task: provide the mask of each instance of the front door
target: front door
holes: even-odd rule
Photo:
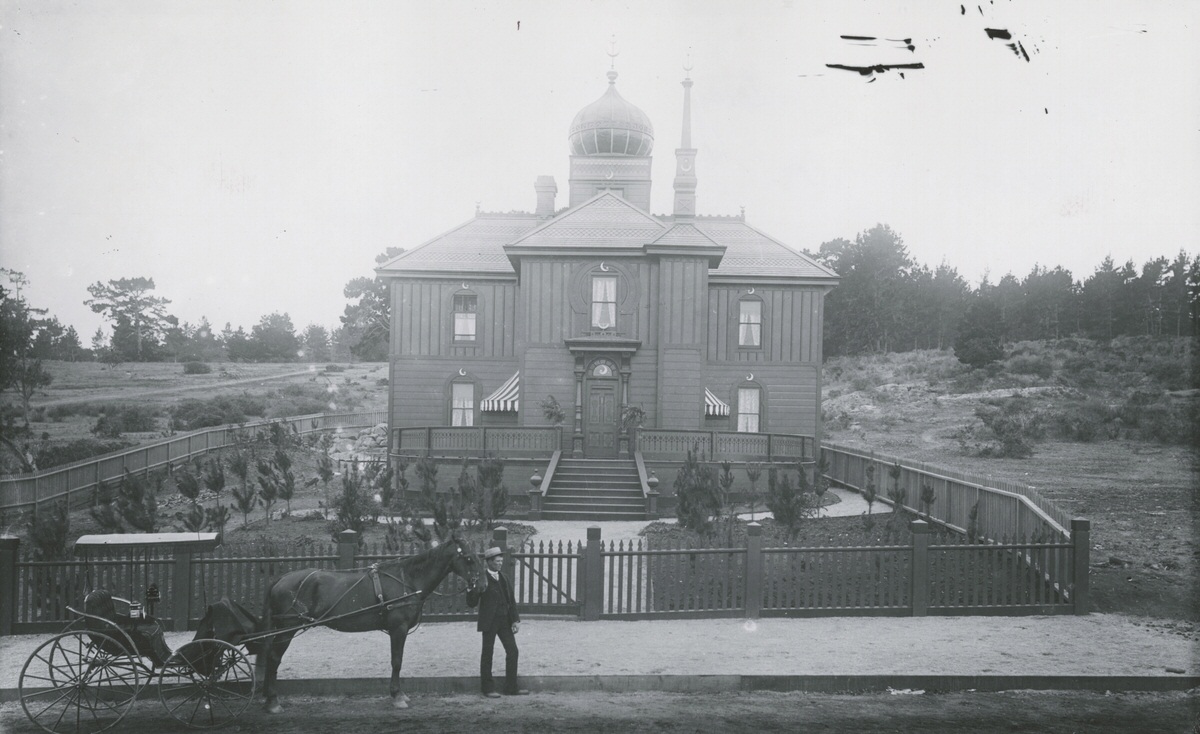
[[[609,379],[589,379],[587,383],[584,417],[584,455],[589,458],[610,458],[617,456],[617,420],[618,416],[617,387],[617,380]]]

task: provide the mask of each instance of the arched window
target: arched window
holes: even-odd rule
[[[743,298],[739,300],[738,321],[738,346],[745,348],[760,348],[762,344],[763,301],[756,298]]]
[[[614,330],[616,326],[617,308],[617,277],[613,275],[592,275],[591,302],[591,327],[596,330],[609,331]]]
[[[451,384],[451,409],[450,414],[451,426],[475,426],[475,384],[471,382],[456,381]]]
[[[738,387],[737,394],[737,431],[758,433],[760,430],[762,410],[762,389],[756,386]]]

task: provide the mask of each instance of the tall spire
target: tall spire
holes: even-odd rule
[[[681,83],[684,90],[683,116],[681,140],[681,147],[676,149],[677,167],[674,182],[674,216],[677,221],[689,221],[694,218],[696,211],[695,192],[697,181],[695,174],[695,159],[697,151],[691,145],[690,94],[693,83],[690,77],[691,66],[690,53],[684,66],[685,78]]]

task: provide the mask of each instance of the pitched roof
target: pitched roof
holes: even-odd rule
[[[511,243],[519,247],[601,247],[606,248],[639,247],[656,238],[666,229],[666,225],[614,193],[605,191],[599,193],[586,201],[556,217]]]
[[[524,252],[531,248],[580,249],[637,248],[653,243],[659,245],[717,245],[726,248],[722,261],[709,275],[735,277],[778,277],[808,279],[837,279],[836,273],[745,223],[740,217],[718,218],[696,217],[691,223],[673,221],[672,217],[654,217],[611,192],[603,192],[547,221],[526,213],[484,213],[394,258],[376,269],[382,275],[426,274],[444,273],[456,277],[472,273],[494,275],[515,273],[505,250],[506,245]]]

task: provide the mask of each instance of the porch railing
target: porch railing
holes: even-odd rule
[[[740,432],[652,429],[643,428],[636,431],[635,447],[647,460],[681,460],[688,450],[699,449],[708,461],[808,462],[814,458],[814,437],[796,434],[745,433]]]
[[[391,444],[393,453],[412,456],[429,455],[436,457],[476,457],[495,452],[505,458],[546,458],[561,447],[562,428],[557,427],[419,427],[397,428],[393,430]]]

